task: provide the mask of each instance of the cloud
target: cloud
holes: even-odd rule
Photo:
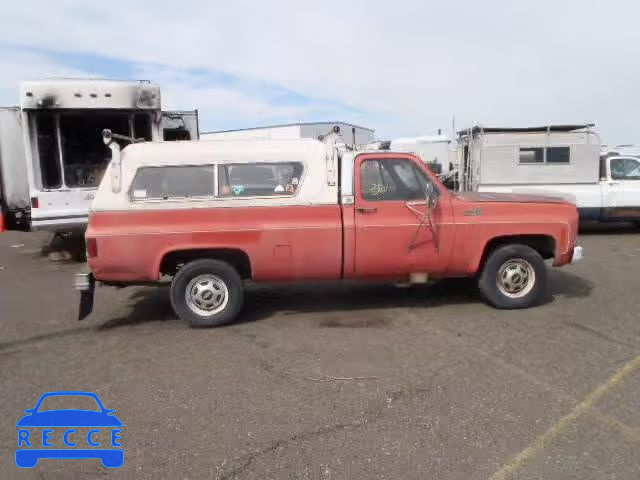
[[[291,0],[263,2],[246,0],[198,2],[129,2],[113,0],[107,4],[65,1],[43,4],[30,0],[6,4],[0,24],[0,41],[26,46],[97,55],[121,60],[133,66],[156,65],[170,72],[193,72],[166,85],[166,98],[184,105],[194,102],[217,127],[226,121],[215,114],[221,109],[230,122],[245,122],[246,127],[273,118],[339,114],[351,115],[378,129],[381,136],[429,133],[440,127],[447,129],[455,112],[459,127],[474,123],[516,125],[556,122],[596,121],[605,139],[611,142],[640,141],[634,111],[640,100],[640,65],[635,60],[640,33],[635,24],[640,8],[635,2],[614,0],[589,5],[574,0],[526,2],[486,1],[433,2],[420,0],[295,2]],[[236,82],[217,81],[207,87],[193,71],[200,71],[241,80]],[[272,94],[279,87],[285,94],[282,99]],[[294,102],[296,94],[307,101]]]
[[[312,120],[319,118],[337,119],[349,118],[353,121],[361,117],[362,113],[328,100],[312,99],[270,84],[209,72],[182,70],[155,65],[134,67],[134,75],[138,78],[149,78],[160,84],[161,88],[163,108],[170,110],[175,109],[198,109],[203,130],[216,130],[242,128],[249,126]]]
[[[54,62],[48,57],[44,55],[28,52],[0,50],[0,91],[0,105],[5,106],[17,105],[19,102],[19,82],[25,80],[52,77],[91,77],[89,73],[80,69],[71,68]]]

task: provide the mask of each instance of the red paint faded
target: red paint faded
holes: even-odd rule
[[[356,157],[355,172],[359,172],[359,164],[368,158],[408,158],[427,174],[440,191],[440,198],[433,212],[433,228],[426,222],[420,226],[426,206],[420,202],[388,201],[368,201],[361,197],[359,174],[355,179],[355,196],[353,204],[229,207],[221,203],[197,208],[168,208],[170,203],[163,204],[161,209],[142,208],[107,212],[95,211],[90,215],[87,237],[96,239],[97,256],[89,259],[89,264],[97,280],[116,282],[156,281],[159,277],[162,258],[169,253],[195,249],[234,249],[245,253],[250,261],[252,278],[255,282],[353,278],[368,279],[376,278],[405,279],[412,273],[427,273],[434,276],[470,276],[479,272],[488,244],[504,237],[537,235],[551,237],[555,246],[554,265],[562,265],[570,261],[577,234],[578,213],[575,206],[559,199],[527,195],[467,194],[459,195],[448,192],[418,158],[412,155],[371,153]]]
[[[92,212],[86,236],[97,240],[98,256],[87,260],[97,279],[113,281],[153,281],[158,279],[161,260],[166,254],[180,250],[220,248],[242,250],[251,260],[252,274],[254,281],[339,278],[342,266],[341,251],[342,234],[339,205],[320,206],[263,207],[241,208],[205,208],[112,212]]]

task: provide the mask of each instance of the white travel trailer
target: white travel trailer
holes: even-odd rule
[[[529,193],[560,196],[572,200],[578,208],[581,218],[602,221],[640,221],[640,159],[630,155],[601,155],[601,144],[599,136],[592,130],[593,124],[577,125],[553,125],[541,127],[513,128],[490,128],[478,126],[458,132],[458,145],[460,160],[460,190],[467,191]]]
[[[107,129],[125,136],[152,141],[198,139],[197,111],[181,112],[162,112],[159,86],[148,81],[125,81],[81,79],[62,79],[23,82],[20,87],[20,106],[0,109],[0,194],[2,211],[8,228],[26,230],[47,230],[58,232],[81,230],[86,226],[89,207],[110,158],[110,152],[102,143],[102,130]]]

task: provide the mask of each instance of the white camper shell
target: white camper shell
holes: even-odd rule
[[[102,140],[102,131],[107,128],[120,135],[152,141],[198,139],[197,111],[183,112],[162,112],[159,86],[148,81],[125,81],[86,79],[59,79],[23,82],[20,86],[20,107],[0,109],[0,177],[2,181],[2,208],[8,227],[14,229],[65,232],[85,229],[89,207],[111,157]]]
[[[478,126],[459,132],[459,148],[461,173],[460,184],[462,190],[498,191],[507,186],[510,188],[519,185],[543,185],[573,183],[593,183],[599,180],[600,139],[597,134],[590,130],[591,125],[569,125],[525,128],[487,128]]]
[[[640,221],[640,160],[630,155],[601,155],[602,148],[599,136],[592,130],[593,124],[576,125],[553,125],[541,127],[511,128],[490,128],[478,126],[458,132],[458,153],[460,161],[459,189],[463,191],[526,193],[560,196],[575,203],[582,218],[601,221]]]

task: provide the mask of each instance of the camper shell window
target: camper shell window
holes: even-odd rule
[[[294,196],[298,190],[303,174],[303,165],[299,162],[285,162],[281,163],[257,163],[220,165],[218,173],[218,192],[221,197],[228,197],[271,196],[279,195]]]
[[[570,147],[566,146],[560,146],[558,147],[523,147],[519,148],[519,164],[570,164]]]
[[[130,188],[129,193],[131,201],[158,200],[165,200],[175,198],[209,198],[214,196],[214,165],[182,165],[180,166],[142,167],[137,171]]]
[[[570,148],[565,146],[561,147],[548,147],[546,150],[546,162],[556,164],[566,164],[570,163]]]
[[[544,148],[519,148],[519,162],[522,164],[540,163],[544,163]]]

